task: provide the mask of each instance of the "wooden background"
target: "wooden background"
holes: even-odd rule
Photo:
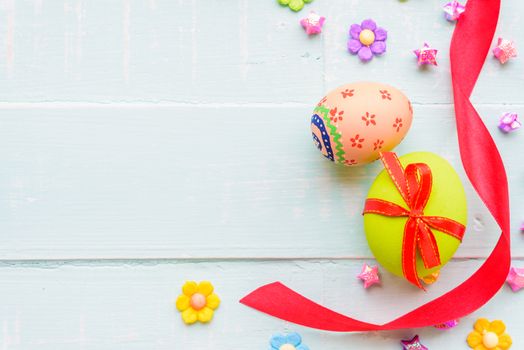
[[[341,312],[372,322],[385,322],[452,289],[477,269],[493,247],[500,232],[465,178],[458,154],[452,102],[448,48],[454,25],[444,20],[441,8],[446,0],[318,0],[298,14],[277,5],[275,1],[219,0],[194,1],[178,0],[37,0],[31,1],[1,0],[0,9],[0,350],[267,349],[267,341],[274,332],[299,331],[311,349],[400,349],[399,340],[419,333],[429,349],[467,349],[465,339],[476,317],[505,320],[516,350],[524,348],[524,294],[513,293],[506,285],[492,301],[448,333],[433,328],[359,334],[334,334],[307,329],[262,315],[239,304],[237,300],[256,287],[278,279],[311,298]],[[312,144],[309,128],[310,111],[325,92],[341,84],[361,80],[381,81],[401,88],[413,102],[415,117],[411,131],[396,151],[401,154],[413,151],[433,151],[450,160],[465,182],[469,204],[469,228],[454,260],[442,270],[441,281],[424,294],[399,279],[382,270],[382,286],[364,290],[356,277],[363,262],[374,262],[364,237],[360,212],[368,188],[381,164],[352,169],[338,167],[323,159]],[[524,66],[520,58],[502,66],[490,54],[472,98],[496,140],[506,164],[511,188],[513,264],[523,266],[524,244],[518,227],[524,218],[524,193],[523,130],[505,136],[496,129],[499,115],[510,110],[524,116]],[[185,279],[211,279],[223,302],[211,324],[185,327],[172,303]],[[387,54],[365,65],[346,51],[348,26],[371,16],[389,31]],[[504,0],[497,34],[524,46],[523,0]],[[323,34],[308,38],[297,22],[312,9],[327,17]],[[438,49],[438,67],[418,69],[412,51],[426,41]]]

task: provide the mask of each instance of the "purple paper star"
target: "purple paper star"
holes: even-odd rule
[[[517,56],[517,51],[513,41],[507,40],[499,37],[498,39],[497,46],[493,49],[493,53],[495,57],[499,60],[501,64],[505,64],[509,59]]]
[[[431,64],[437,66],[436,57],[438,50],[430,48],[430,46],[426,43],[425,42],[423,48],[416,50],[414,50],[415,55],[417,56],[418,64],[419,65]]]
[[[456,0],[453,0],[445,5],[443,8],[445,13],[445,16],[448,21],[455,21],[459,19],[459,18],[465,10],[465,6],[461,4]]]
[[[322,30],[323,25],[326,18],[319,15],[312,11],[308,15],[308,16],[300,20],[300,23],[305,30],[308,35],[319,34]]]
[[[371,267],[365,263],[364,264],[360,273],[357,277],[363,281],[364,281],[364,288],[367,288],[374,284],[379,283],[380,283],[380,280],[378,274],[378,266],[375,266]]]
[[[506,133],[508,133],[517,129],[521,127],[521,124],[516,113],[512,113],[506,112],[508,113],[504,113],[500,119],[498,127],[499,127],[499,129]]]
[[[516,292],[520,290],[522,288],[524,288],[524,268],[519,268],[511,267],[507,278],[506,281],[513,291]]]
[[[403,347],[403,350],[427,350],[429,349],[422,344],[421,345],[418,334],[417,336],[416,334],[411,340],[401,340],[401,343]]]
[[[459,322],[459,320],[458,319],[454,319],[440,324],[434,325],[435,328],[445,330],[453,328],[457,326]]]

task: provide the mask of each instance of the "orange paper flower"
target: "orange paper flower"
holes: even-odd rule
[[[504,323],[498,319],[491,322],[484,318],[479,318],[474,325],[474,330],[467,336],[467,342],[470,347],[475,350],[505,350],[510,348],[512,344],[512,339],[505,331],[506,328]]]
[[[197,284],[195,281],[186,281],[182,288],[182,294],[178,296],[176,303],[176,307],[181,313],[181,317],[186,324],[192,324],[198,321],[204,323],[210,322],[213,317],[215,309],[219,307],[220,301],[219,297],[213,293],[214,287],[209,281],[203,281]]]

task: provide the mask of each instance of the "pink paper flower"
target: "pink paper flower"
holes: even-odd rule
[[[377,27],[376,23],[371,18],[363,21],[360,25],[356,24],[352,24],[349,31],[350,37],[347,47],[349,52],[353,54],[357,54],[362,61],[370,61],[373,57],[373,55],[380,55],[386,52],[386,46],[387,32],[384,28]]]

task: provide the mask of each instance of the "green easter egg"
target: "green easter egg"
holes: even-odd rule
[[[466,225],[467,219],[467,206],[464,188],[456,172],[446,160],[435,154],[427,152],[414,152],[398,158],[404,168],[410,163],[425,163],[431,168],[433,181],[432,188],[429,199],[424,209],[424,215],[445,217]],[[367,212],[364,216],[364,228],[369,246],[376,259],[385,269],[398,276],[403,276],[402,265],[402,247],[406,217],[390,217]],[[430,269],[425,268],[417,247],[417,260],[416,264],[418,276],[422,278],[437,271],[450,260],[460,244],[459,240],[447,234],[432,228],[439,250],[441,265]],[[392,202],[406,208],[408,208],[387,172],[383,170],[377,177],[371,186],[367,198],[377,198]]]

